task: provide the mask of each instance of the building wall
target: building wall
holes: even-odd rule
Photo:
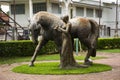
[[[115,28],[116,14],[116,9],[115,5],[110,5],[111,9],[109,8],[104,8],[103,11],[104,9],[103,13],[104,11],[103,15],[104,19],[103,17],[104,21],[103,24],[111,27],[111,28]]]
[[[29,6],[27,1],[19,1],[21,2],[16,2],[16,4],[25,4],[25,14],[17,14],[15,15],[16,19],[16,22],[23,26],[23,27],[27,27],[29,23],[28,21],[29,19]],[[13,19],[14,17],[13,13],[12,15],[11,12],[12,11],[10,11],[10,15]],[[11,10],[11,6],[10,5],[10,10]],[[11,25],[15,25],[13,24],[11,23]],[[13,4],[12,2],[11,4]]]
[[[102,10],[102,11],[101,25],[106,25],[100,30],[102,30],[101,33],[102,31],[101,35],[102,37],[106,36],[104,35],[107,34],[107,31],[104,31],[108,29],[106,28],[109,27],[112,29],[115,29],[115,14],[116,16],[115,8],[116,8],[114,4],[103,4],[105,5],[101,4],[103,5]],[[85,3],[85,1],[90,4],[90,6],[86,5],[77,4],[76,6],[76,4],[72,5],[69,5],[69,11],[68,11],[70,18],[71,16],[71,8],[72,10],[72,17],[77,17],[76,14],[77,12],[76,9],[77,11],[76,7],[83,7],[84,9],[84,16],[80,16],[82,17],[89,18],[96,20],[98,22],[99,22],[99,18],[94,15],[96,15],[95,10],[99,8],[98,6],[98,2],[94,1],[96,2],[91,2],[87,0],[86,0],[82,2]],[[25,14],[19,14],[17,15],[16,13],[16,21],[21,25],[24,27],[28,27],[30,18],[29,3],[29,1],[27,0],[16,0],[16,4],[25,4]],[[33,3],[37,3],[46,2],[47,6],[47,11],[52,13],[52,3],[56,3],[59,4],[57,0],[33,0]],[[53,13],[56,15],[60,17],[61,16],[65,15],[66,12],[65,5],[63,2],[61,5],[61,14],[59,14]],[[93,17],[87,17],[87,8],[89,8],[93,9]],[[111,30],[111,36],[114,36],[114,30]],[[10,11],[10,16],[13,17],[13,14],[12,16]],[[119,26],[118,28],[120,28],[120,23]],[[111,9],[109,8],[108,7],[111,7]],[[103,7],[106,6],[107,6],[107,7]],[[120,22],[120,19],[119,20]]]
[[[15,2],[17,3],[15,4],[25,4],[25,14],[16,14],[16,22],[17,22],[24,27],[28,27],[30,18],[30,14],[28,13],[30,13],[29,8],[29,4],[28,0],[26,1],[27,0],[23,1],[25,0],[19,0]],[[52,12],[51,6],[53,5],[49,4],[49,2],[47,2],[47,10],[48,12]],[[39,3],[46,2],[46,0],[33,0],[33,3]],[[14,17],[13,13],[12,15],[11,12],[12,11],[10,11],[10,15],[13,19]],[[56,14],[54,15],[61,16],[61,14],[60,14]],[[62,14],[64,14],[63,9],[62,10]],[[12,2],[10,5],[13,4]],[[11,6],[10,9],[11,10]],[[48,1],[49,1],[50,0],[48,0]],[[54,3],[54,2],[53,1],[53,3]],[[63,8],[64,8],[64,7],[63,6]],[[12,23],[12,25],[13,25],[13,24]]]
[[[116,25],[116,6],[117,5],[113,4],[109,3],[111,4],[104,4],[104,6],[110,7],[108,8],[104,8],[103,11],[103,23],[101,24],[106,25],[106,28],[110,27],[111,30],[110,31],[111,35],[109,36],[114,37],[115,33]],[[118,11],[118,15],[117,19],[118,17],[118,22],[120,22],[120,14],[119,16],[120,12],[119,9]],[[118,30],[119,28],[118,33],[119,35],[120,33],[120,24],[118,24]],[[119,8],[118,9],[120,8],[120,5]]]

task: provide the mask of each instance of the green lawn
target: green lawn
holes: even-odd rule
[[[111,66],[102,64],[97,64],[95,63],[91,66],[87,68],[83,68],[71,69],[66,70],[62,69],[59,68],[59,63],[57,62],[48,62],[50,63],[44,62],[45,63],[41,62],[43,63],[36,63],[34,67],[29,67],[28,64],[23,65],[19,66],[18,66],[14,68],[13,69],[14,72],[29,74],[40,74],[44,75],[49,74],[55,75],[53,74],[57,75],[70,74],[80,74],[93,73],[105,71],[111,70],[112,68]],[[9,64],[21,62],[26,62],[30,61],[31,57],[31,56],[29,57],[9,57],[11,58],[0,57],[0,65],[3,64]],[[59,54],[54,54],[50,55],[38,55],[36,61],[45,61],[56,60],[60,60],[60,58]],[[85,56],[85,54],[84,53],[80,53],[83,55],[76,56],[76,55],[74,56],[76,60],[84,60]],[[104,52],[109,52],[116,53],[114,52],[118,53],[119,51],[119,49],[113,49],[115,50],[111,49],[113,50],[99,50],[97,51]],[[96,57],[91,59],[95,60],[93,59],[99,59],[104,58],[106,57]]]
[[[3,64],[9,64],[21,62],[26,62],[30,61],[30,60],[32,56],[28,57],[0,57],[0,65]],[[59,54],[54,54],[52,55],[41,55],[37,56],[37,60],[35,61],[39,61],[52,60],[60,60]],[[97,50],[98,52],[102,52],[115,53],[120,53],[120,49],[109,49],[107,50]],[[76,56],[75,54],[75,59],[78,60],[84,60],[85,56],[84,53],[79,53],[84,55]],[[96,57],[91,59],[95,60],[93,59],[99,59],[104,58],[106,57]]]
[[[97,51],[102,52],[113,53],[120,53],[120,49],[107,49],[105,50],[99,50]]]
[[[73,74],[82,74],[93,73],[107,71],[112,69],[112,67],[107,65],[101,64],[95,64],[95,63],[91,66],[87,68],[81,68],[67,69],[60,69],[59,67],[59,63],[57,62],[48,62],[50,63],[45,62],[43,63],[41,63],[37,64],[39,63],[35,64],[35,66],[34,67],[30,67],[26,64],[24,65],[18,66],[12,69],[12,71],[19,73],[30,74],[39,74],[46,75],[50,74],[54,75],[58,75]]]
[[[8,57],[10,58],[6,57],[0,57],[0,65],[3,64],[9,64],[21,62],[26,62],[30,61],[32,56],[28,57]],[[45,61],[56,60],[60,60],[60,58],[59,54],[54,54],[50,55],[38,55],[36,61]],[[85,56],[86,55],[75,56],[77,55],[74,56],[76,60],[84,60]],[[105,57],[96,57],[91,59],[95,60],[93,59],[100,59]]]

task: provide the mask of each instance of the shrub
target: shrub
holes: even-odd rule
[[[28,40],[23,40],[21,41],[14,41],[0,42],[0,57],[5,56],[9,57],[12,56],[32,56],[34,52],[36,45],[33,44],[32,41]],[[117,49],[115,48],[120,49],[120,38],[99,38],[98,41],[97,49]],[[54,42],[53,41],[49,41],[38,53],[38,54],[49,53],[55,53],[57,50],[57,48]],[[85,49],[85,46],[82,45],[82,49]]]
[[[3,56],[8,56],[6,57],[15,56],[31,56],[34,52],[36,45],[33,44],[32,41],[26,40],[22,40],[24,41],[14,41],[4,42],[0,42],[0,57]],[[57,51],[56,46],[52,41],[48,41],[50,42],[46,44],[47,45],[43,47],[41,51],[40,50],[38,54],[49,53],[50,52],[54,52],[56,49]]]
[[[120,49],[120,38],[99,38],[98,43],[97,49]]]
[[[120,49],[120,38],[99,38],[97,44],[97,49]],[[82,45],[82,49],[85,50],[88,48],[82,44],[81,45]],[[76,48],[76,41],[74,44],[75,49],[74,47],[75,50]],[[78,46],[79,51],[80,49],[79,48],[81,47]],[[80,43],[78,44],[80,45]]]

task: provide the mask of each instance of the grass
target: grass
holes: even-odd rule
[[[0,57],[0,65],[3,64],[9,64],[21,62],[26,62],[30,61],[30,60],[32,56],[28,57]],[[43,61],[48,60],[46,61],[53,60],[60,60],[59,54],[54,54],[52,55],[41,55],[37,56],[36,62],[37,61]],[[105,50],[97,50],[100,52],[115,53],[120,53],[120,49],[109,49]],[[84,60],[85,56],[85,54],[83,53],[79,53],[84,55],[76,56],[75,55],[75,59],[78,60]],[[91,59],[95,60],[93,59],[99,59],[104,58],[106,57],[96,57]]]
[[[120,49],[107,49],[105,50],[99,50],[97,51],[102,52],[113,53],[120,53]]]
[[[24,65],[18,66],[12,69],[12,71],[19,73],[30,74],[36,74],[49,75],[47,74],[54,75],[58,75],[73,74],[82,74],[93,73],[107,71],[112,69],[111,66],[106,65],[102,64],[94,64],[91,66],[87,68],[82,68],[70,69],[64,70],[66,69],[61,69],[57,66],[59,66],[59,63],[57,62],[48,62],[50,63],[45,62],[43,63],[41,63],[37,64],[39,63],[35,64],[35,66],[34,67],[30,67],[26,64]]]
[[[3,64],[9,64],[21,62],[26,62],[30,61],[32,56],[28,57],[0,57],[0,65]],[[50,55],[38,55],[36,61],[45,61],[56,60],[60,60],[60,58],[59,54],[54,54]],[[76,56],[75,54],[75,59],[78,60],[84,60],[85,56],[85,55]],[[100,59],[105,57],[96,57],[91,59],[95,60],[93,59]]]

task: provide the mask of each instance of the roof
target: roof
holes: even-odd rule
[[[10,0],[0,0],[0,1],[5,2],[12,1]]]
[[[93,7],[97,7],[98,9],[99,5],[99,2],[98,1],[90,0],[82,0],[76,1],[78,0],[72,0],[73,4],[80,6],[86,6]],[[103,5],[102,4],[102,6],[103,6]]]
[[[10,2],[10,0],[0,0],[0,5],[8,5]]]

